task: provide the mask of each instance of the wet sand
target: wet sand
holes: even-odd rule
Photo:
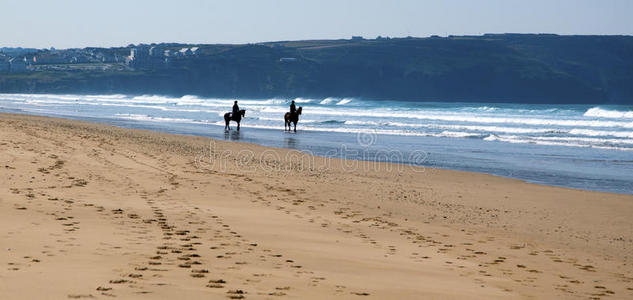
[[[0,299],[176,299],[487,299],[504,298],[573,299],[580,298],[633,299],[633,196],[583,191],[538,185],[483,174],[314,157],[285,149],[269,148],[251,144],[218,141],[200,137],[170,135],[53,118],[0,114]]]

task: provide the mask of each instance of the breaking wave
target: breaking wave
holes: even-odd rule
[[[612,118],[621,119],[633,119],[633,111],[625,111],[611,110],[603,109],[599,107],[593,107],[589,109],[582,115],[589,117]]]
[[[513,143],[527,143],[539,145],[557,145],[625,150],[633,149],[633,112],[630,107],[609,106],[605,107],[586,106],[497,104],[477,103],[473,104],[403,102],[391,101],[370,101],[353,98],[298,98],[293,99],[304,108],[300,120],[299,130],[350,133],[368,133],[422,137],[464,138]],[[40,94],[0,94],[0,108],[17,109],[28,111],[76,116],[116,118],[140,122],[182,123],[206,125],[223,125],[222,115],[230,110],[235,99],[202,97],[191,95],[176,97],[152,95],[62,95]],[[283,114],[289,110],[288,105],[292,99],[279,97],[266,99],[237,99],[240,106],[248,111],[242,126],[247,127],[275,129],[283,128]]]

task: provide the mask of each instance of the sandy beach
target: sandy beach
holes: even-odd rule
[[[633,299],[633,195],[609,194],[538,185],[482,174],[370,162],[350,161],[311,156],[294,151],[187,136],[180,136],[60,119],[0,113],[0,293],[0,299],[420,299]]]

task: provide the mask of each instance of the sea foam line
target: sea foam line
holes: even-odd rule
[[[629,119],[633,119],[633,111],[623,111],[611,110],[603,109],[599,107],[595,107],[588,109],[583,115],[587,117],[615,118],[620,119],[623,119],[621,118]]]

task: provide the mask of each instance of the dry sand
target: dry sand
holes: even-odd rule
[[[70,298],[133,299],[385,299],[607,298],[633,299],[633,197],[537,185],[481,174],[321,158],[249,144],[215,141],[200,137],[178,136],[58,119],[0,114],[0,299],[66,299]]]

